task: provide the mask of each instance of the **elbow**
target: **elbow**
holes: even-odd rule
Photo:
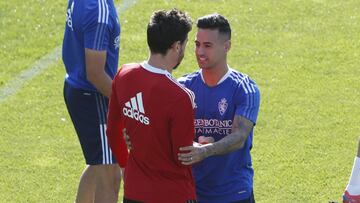
[[[245,145],[245,142],[241,142],[240,144],[239,142],[238,149],[242,149]]]
[[[229,151],[241,150],[245,145],[245,143],[243,142],[236,142],[238,143],[234,143],[230,148],[229,146]]]
[[[240,136],[240,138],[236,144],[236,148],[235,146],[236,149],[241,149],[245,146],[246,138],[246,137],[240,135],[239,138]]]

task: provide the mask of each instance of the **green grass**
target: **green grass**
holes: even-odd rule
[[[255,195],[257,202],[326,202],[330,200],[339,201],[351,171],[352,162],[356,152],[357,138],[360,134],[360,51],[360,40],[357,36],[360,31],[360,8],[357,1],[311,0],[296,1],[246,0],[242,1],[234,0],[140,0],[120,17],[122,27],[120,63],[143,61],[148,57],[145,29],[149,17],[154,10],[175,7],[186,11],[195,19],[200,16],[215,12],[225,15],[229,20],[233,29],[232,48],[228,56],[230,66],[248,74],[257,82],[261,90],[261,107],[254,138],[253,159],[255,171]],[[84,163],[79,144],[63,102],[62,93],[64,70],[62,62],[58,63],[27,83],[17,94],[8,98],[0,105],[0,202],[73,202],[79,177],[84,167]],[[57,0],[49,1],[14,1],[0,1],[0,88],[44,55],[61,45],[65,18],[66,1]],[[185,58],[181,66],[173,73],[176,77],[197,69],[194,53],[193,41],[196,27],[190,34]]]
[[[66,5],[67,1],[58,1],[32,0],[26,1],[15,0],[11,1],[4,1],[0,2],[0,64],[1,70],[0,87],[4,86],[12,78],[16,76],[19,72],[32,64],[32,62],[38,59],[42,56],[46,54],[56,46],[60,45],[60,42],[63,34]]]

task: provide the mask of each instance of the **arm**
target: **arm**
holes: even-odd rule
[[[107,55],[107,51],[111,43],[110,38],[112,31],[109,24],[98,20],[99,12],[99,8],[97,3],[85,9],[84,14],[82,21],[82,27],[84,35],[84,48],[85,54],[86,76],[88,81],[100,92],[105,96],[109,98],[111,91],[111,83],[112,79],[105,71]]]
[[[237,100],[240,101],[237,105],[235,115],[233,121],[232,132],[228,135],[222,139],[217,142],[209,144],[204,145],[200,145],[196,143],[192,146],[185,147],[180,149],[182,151],[190,151],[186,153],[182,152],[179,156],[179,160],[181,160],[183,164],[188,165],[201,161],[209,156],[225,154],[242,148],[254,126],[256,122],[259,109],[260,101],[260,93],[256,85],[250,84],[252,88],[245,91],[245,85],[242,85],[243,88],[239,88],[239,92],[236,93],[238,96]]]
[[[232,133],[217,142],[208,144],[205,148],[206,153],[205,154],[205,158],[209,156],[216,155],[222,155],[242,148],[243,147],[248,136],[253,128],[254,124],[249,120],[243,117],[239,116],[235,116],[233,121],[232,132]]]
[[[108,114],[108,119],[106,133],[110,147],[119,164],[121,168],[125,167],[128,157],[128,153],[125,142],[122,135],[122,130],[124,127],[124,122],[122,117],[120,113],[118,112],[122,112],[119,105],[117,98],[116,89],[116,78],[113,83],[112,93],[110,99]]]
[[[96,89],[102,93],[104,95],[109,98],[111,93],[111,86],[112,80],[109,76],[105,71],[106,55],[107,51],[99,51],[86,48],[85,49],[86,73],[87,79],[94,85]]]
[[[201,161],[206,158],[210,156],[217,155],[222,155],[240,149],[244,146],[246,140],[252,129],[253,129],[254,123],[247,119],[241,116],[235,116],[233,122],[232,133],[223,138],[217,142],[201,145],[194,143],[193,146],[184,147],[180,148],[180,151],[190,151],[187,153],[183,153],[179,154],[179,160],[181,160],[184,165],[190,165],[197,162]]]

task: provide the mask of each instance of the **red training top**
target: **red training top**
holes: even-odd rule
[[[192,145],[194,137],[194,96],[192,92],[179,84],[167,71],[153,67],[145,62],[141,64],[128,64],[123,66],[113,80],[112,93],[109,106],[107,131],[108,141],[115,156],[119,161],[124,156],[119,148],[125,147],[120,143],[124,142],[121,131],[125,126],[130,137],[132,147],[125,170],[124,188],[125,194],[125,198],[148,203],[160,203],[164,202],[183,203],[188,200],[196,199],[194,182],[191,167],[183,165],[178,159],[179,147]]]

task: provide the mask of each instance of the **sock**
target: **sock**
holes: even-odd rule
[[[347,185],[346,189],[349,193],[351,195],[360,195],[360,158],[356,156],[354,160],[352,171],[349,181],[348,185]]]

